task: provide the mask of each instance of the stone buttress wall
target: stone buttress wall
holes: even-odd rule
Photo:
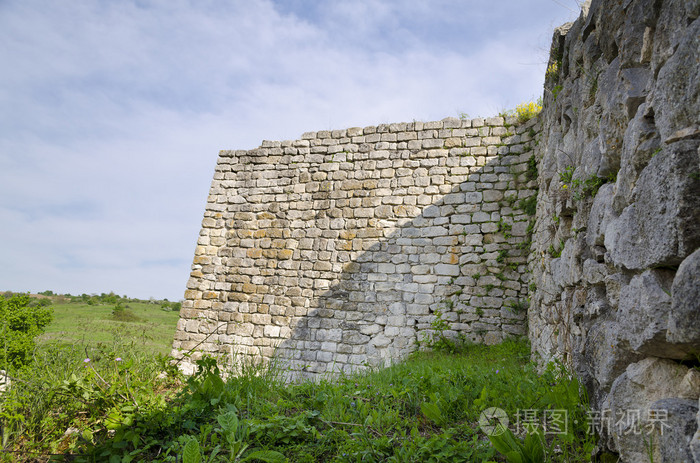
[[[514,118],[497,118],[405,123],[307,133],[298,141],[266,142],[252,151],[221,151],[216,168],[173,347],[173,356],[181,359],[184,352],[195,349],[191,359],[182,361],[186,369],[203,352],[227,356],[234,354],[268,360],[275,357],[293,378],[345,372],[389,363],[416,349],[418,342],[435,334],[434,320],[444,320],[442,336],[467,338],[476,342],[497,343],[507,336],[526,334],[524,302],[527,296],[528,215],[520,209],[521,202],[536,193],[526,172],[537,127],[534,121],[517,126]]]
[[[539,174],[537,218],[530,264],[533,276],[529,328],[533,351],[542,361],[556,356],[572,365],[588,389],[593,407],[601,413],[602,446],[619,454],[623,462],[649,461],[650,450],[656,462],[694,461],[700,461],[700,433],[695,434],[700,380],[697,364],[700,347],[700,62],[700,1],[593,1],[577,21],[556,30],[546,81],[540,143],[536,150]],[[647,433],[651,410],[664,410],[664,434],[657,425],[652,435]]]

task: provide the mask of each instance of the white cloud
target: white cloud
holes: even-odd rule
[[[306,131],[404,121],[440,119],[464,111],[474,116],[491,114],[541,93],[545,54],[553,27],[571,14],[551,1],[406,1],[372,0],[315,2],[305,1],[75,1],[13,0],[0,3],[0,60],[7,71],[0,78],[0,193],[0,245],[2,289],[83,292],[114,291],[140,297],[156,296],[177,299],[182,296],[218,149],[252,149],[263,139],[291,139]]]

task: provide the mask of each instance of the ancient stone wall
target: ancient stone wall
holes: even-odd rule
[[[571,365],[587,387],[593,406],[600,414],[601,445],[620,454],[622,461],[672,462],[691,461],[691,440],[696,462],[700,460],[700,434],[696,434],[700,373],[697,368],[700,345],[700,30],[699,1],[604,1],[593,1],[577,21],[556,30],[546,81],[540,142],[536,150],[539,174],[537,219],[530,262],[534,290],[529,315],[529,331],[533,351],[542,362],[557,356]],[[667,427],[661,432],[658,419],[653,433],[647,432],[657,409]]]
[[[307,133],[295,141],[267,142],[252,151],[221,151],[217,164],[172,352],[176,359],[194,348],[193,358],[182,362],[186,367],[203,352],[227,356],[248,355],[258,359],[277,359],[293,378],[343,372],[389,363],[416,349],[420,341],[433,336],[464,337],[476,342],[495,343],[510,335],[525,335],[529,216],[520,209],[534,193],[534,181],[527,171],[537,127],[535,121],[518,125],[514,117],[405,123]]]
[[[602,448],[618,453],[623,462],[651,461],[660,462],[700,461],[699,401],[700,391],[700,77],[700,2],[696,0],[601,0],[585,5],[579,19],[556,30],[545,84],[544,109],[537,120],[522,125],[500,118],[406,123],[304,134],[299,141],[267,142],[254,151],[221,151],[174,343],[174,357],[194,351],[185,368],[203,352],[232,357],[237,354],[259,359],[278,359],[293,377],[313,377],[388,363],[415,349],[421,340],[440,334],[488,343],[529,330],[534,358],[543,363],[556,358],[568,364],[584,383],[597,416]],[[532,194],[536,194],[536,222],[524,211],[533,212]]]

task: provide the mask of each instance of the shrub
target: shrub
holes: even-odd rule
[[[112,319],[116,321],[127,322],[139,322],[144,321],[134,313],[128,306],[124,306],[121,302],[118,302],[112,310]]]
[[[521,122],[525,122],[534,117],[542,110],[542,102],[541,98],[536,102],[532,102],[524,103],[517,105],[515,111],[519,121]]]
[[[0,368],[6,369],[11,368],[21,368],[29,363],[35,346],[35,338],[43,332],[45,327],[50,323],[53,317],[53,309],[41,306],[31,307],[29,295],[14,295],[7,299],[0,295],[0,328],[4,345],[0,352]]]

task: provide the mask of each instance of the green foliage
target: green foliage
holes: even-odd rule
[[[517,201],[517,195],[515,194],[511,194],[513,195],[505,196],[504,199],[505,203],[510,207]]]
[[[544,462],[545,455],[544,446],[544,440],[540,432],[536,432],[528,433],[523,441],[515,437],[510,429],[505,429],[503,434],[489,436],[489,439],[496,450],[503,454],[509,463],[539,463]]]
[[[88,344],[92,349],[100,343],[108,344],[118,342],[118,338],[138,339],[136,350],[164,354],[171,352],[172,338],[178,319],[178,312],[161,310],[162,302],[158,301],[154,303],[131,298],[119,297],[116,304],[110,305],[99,303],[89,306],[90,295],[85,298],[78,296],[69,299],[62,296],[54,297],[53,321],[46,327],[44,335],[39,337],[39,343],[46,340],[59,339],[65,343]]]
[[[509,239],[512,235],[511,233],[512,229],[512,224],[506,221],[505,221],[503,217],[501,217],[497,223],[498,231],[503,233],[504,237],[504,238]]]
[[[529,221],[526,231],[527,234],[531,234],[533,231],[536,223],[534,219],[533,219]]]
[[[527,311],[528,307],[528,302],[524,300],[514,299],[510,300],[507,306],[510,311],[514,313],[518,313]]]
[[[51,452],[72,453],[77,447],[92,446],[111,432],[121,442],[139,442],[141,428],[126,428],[134,424],[137,415],[166,405],[167,394],[162,393],[179,382],[166,357],[156,358],[138,351],[135,340],[127,341],[121,340],[113,344],[93,346],[53,343],[41,345],[32,353],[35,360],[31,367],[16,373],[17,380],[3,396],[0,413],[6,449],[22,452]],[[164,371],[171,372],[168,376],[159,379],[158,374]],[[64,435],[66,429],[78,430],[73,435]]]
[[[528,164],[526,174],[527,179],[530,180],[534,180],[537,178],[538,172],[537,165],[537,161],[534,155],[533,156],[532,154],[528,160]]]
[[[563,183],[564,187],[568,188],[571,186],[575,167],[571,165],[567,166],[563,172],[559,172],[559,177],[561,182]]]
[[[559,74],[561,67],[561,60],[558,60],[551,63],[547,68],[545,76],[545,80],[549,82],[559,82]]]
[[[489,442],[476,424],[483,408],[498,406],[514,419],[519,409],[536,407],[565,409],[585,427],[585,405],[578,396],[578,386],[553,367],[540,376],[529,360],[530,349],[527,342],[506,341],[497,346],[465,345],[452,354],[442,351],[423,352],[389,368],[327,381],[285,384],[279,377],[280,369],[240,362],[240,375],[223,380],[225,373],[212,357],[197,361],[197,372],[186,380],[164,359],[159,361],[143,355],[133,355],[126,344],[105,345],[101,350],[89,350],[90,360],[85,362],[84,346],[52,346],[50,350],[39,352],[36,368],[25,372],[4,398],[0,413],[6,438],[4,450],[12,451],[11,461],[33,461],[50,453],[64,456],[63,460],[81,462],[142,461],[195,463],[260,461],[273,463],[287,461],[321,462],[390,461],[485,461],[494,459],[501,446],[496,442]],[[584,461],[590,454],[591,437],[584,436],[579,427],[564,436],[544,443],[545,458],[552,458],[556,446],[567,461]],[[526,439],[522,443],[527,452],[535,448]],[[77,431],[65,436],[68,427]]]
[[[513,418],[521,408],[566,409],[580,424],[564,436],[544,442],[545,462],[561,454],[563,461],[588,461],[593,439],[580,431],[585,424],[585,401],[579,397],[579,386],[560,368],[552,367],[540,375],[530,361],[527,341],[506,341],[496,346],[471,345],[463,339],[448,339],[449,324],[438,311],[432,327],[439,334],[431,352],[421,352],[392,367],[329,380],[288,384],[280,378],[285,372],[274,365],[261,365],[235,358],[236,377],[209,356],[197,361],[197,373],[185,379],[167,357],[156,357],[143,348],[142,339],[129,330],[129,323],[109,321],[120,329],[110,342],[40,343],[30,354],[36,359],[32,365],[17,371],[13,385],[0,399],[4,457],[0,461],[133,462],[137,461],[198,463],[261,461],[265,462],[446,461],[486,461],[495,459],[498,445],[487,440],[476,424],[483,408],[498,406]],[[154,304],[154,313],[167,316]]]
[[[134,313],[128,306],[124,306],[121,302],[117,302],[112,311],[112,319],[116,321],[127,322],[139,322],[143,320],[134,314]]]
[[[598,89],[598,78],[597,76],[593,78],[591,85],[589,89],[589,98],[593,99]]]
[[[552,95],[555,101],[557,98],[558,94],[562,89],[563,88],[561,85],[557,85],[553,87],[552,91]]]
[[[190,438],[187,443],[184,447],[182,453],[183,463],[200,463],[202,460],[200,448],[199,444],[196,438]]]
[[[31,307],[29,295],[14,295],[6,299],[0,295],[0,318],[3,346],[0,350],[0,369],[13,370],[20,368],[30,363],[35,346],[35,338],[42,333],[47,325],[51,322],[53,313],[51,308],[41,307]]]
[[[536,194],[529,197],[521,200],[520,199],[519,205],[520,209],[524,212],[529,215],[535,215],[536,211],[537,199]]]
[[[179,312],[181,309],[182,303],[180,302],[175,302],[163,301],[160,305],[161,309],[166,312],[171,311],[175,311]]]
[[[515,109],[509,110],[501,110],[498,115],[504,118],[516,116],[520,123],[526,122],[539,114],[542,109],[542,99],[540,98],[536,101],[525,102],[517,105]]]
[[[517,245],[518,249],[525,250],[529,250],[531,246],[532,242],[531,239],[528,238],[527,240],[523,241]]]
[[[615,173],[603,178],[596,175],[592,175],[583,180],[573,178],[575,168],[572,166],[567,166],[565,170],[559,173],[560,180],[563,184],[562,189],[571,189],[573,199],[577,201],[587,197],[595,197],[600,187],[604,184],[610,182],[615,182],[617,178],[617,174]]]
[[[560,257],[563,250],[565,244],[564,240],[560,240],[560,241],[557,247],[553,246],[555,245],[551,243],[548,249],[549,254],[554,258],[556,258]]]
[[[518,118],[519,122],[523,123],[536,116],[542,109],[542,99],[540,98],[535,102],[529,102],[520,104],[516,106],[515,112]]]
[[[425,347],[433,350],[454,353],[460,350],[465,346],[466,340],[462,337],[452,338],[447,336],[446,332],[450,329],[449,323],[443,317],[443,313],[439,310],[435,310],[433,318],[431,322],[431,332],[424,334],[419,344]],[[450,298],[443,302],[448,310],[452,310],[454,303]]]

